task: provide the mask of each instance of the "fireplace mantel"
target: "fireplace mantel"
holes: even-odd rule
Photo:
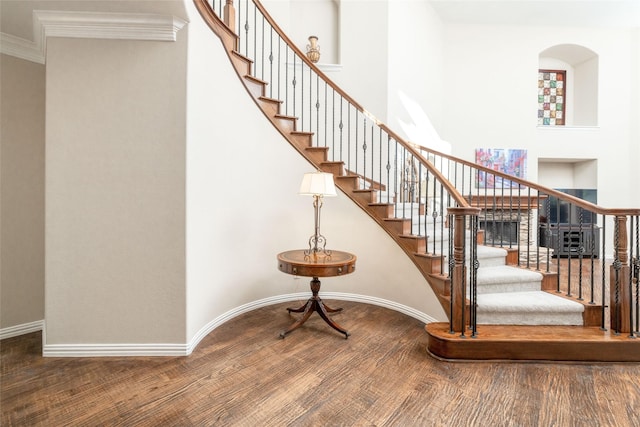
[[[539,209],[542,201],[549,197],[546,195],[541,195],[529,196],[525,195],[493,194],[488,194],[486,195],[472,195],[470,202],[471,206],[483,209],[508,209],[533,210]]]

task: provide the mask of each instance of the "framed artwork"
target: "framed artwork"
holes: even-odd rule
[[[551,70],[539,69],[538,74],[538,125],[547,126],[556,126],[565,125],[566,77],[566,70]]]
[[[519,178],[526,179],[527,161],[527,150],[523,149],[488,149],[480,148],[475,150],[475,160],[476,164]],[[487,189],[518,187],[518,183],[487,172],[479,171],[476,177],[476,184],[478,188],[489,188]]]

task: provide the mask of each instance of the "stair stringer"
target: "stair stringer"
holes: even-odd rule
[[[378,189],[362,190],[357,187],[359,176],[345,172],[344,162],[328,162],[327,149],[311,147],[312,133],[297,131],[297,118],[293,117],[280,115],[281,100],[272,99],[265,96],[265,90],[267,83],[255,78],[250,74],[252,61],[237,52],[238,36],[212,12],[198,1],[194,1],[205,22],[220,39],[234,70],[245,88],[258,107],[281,135],[311,164],[317,169],[334,174],[336,186],[372,218],[400,247],[414,263],[434,292],[445,312],[449,316],[449,305],[431,284],[429,277],[433,271],[437,271],[429,257],[419,253],[419,248],[426,248],[426,237],[404,235],[394,232],[392,222],[385,222],[391,215],[380,215],[376,202]]]

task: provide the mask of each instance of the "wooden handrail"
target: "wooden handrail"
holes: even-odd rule
[[[376,118],[343,90],[334,82],[312,62],[306,56],[278,25],[265,8],[258,0],[252,0],[257,9],[262,13],[266,20],[274,29],[278,35],[301,60],[317,74],[334,90],[345,100],[357,110],[369,118],[409,152],[420,160],[438,180],[445,188],[458,205],[462,207],[470,207],[469,202],[458,191],[437,169],[433,164],[423,157],[419,151],[415,150],[413,146],[398,135],[382,122]],[[206,0],[194,0],[199,9],[208,9],[207,15],[215,14]]]
[[[498,171],[486,167],[460,158],[425,147],[415,144],[411,144],[419,150],[427,152],[484,172],[493,175],[498,176],[526,187],[532,188],[539,192],[568,201],[575,205],[599,214],[615,216],[622,215],[640,215],[640,208],[607,208],[600,206],[579,198],[517,177]]]

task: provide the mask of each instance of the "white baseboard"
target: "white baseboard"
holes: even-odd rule
[[[219,326],[240,315],[262,307],[290,301],[305,300],[309,298],[310,292],[297,293],[281,295],[257,300],[232,309],[214,319],[201,328],[188,343],[184,344],[54,344],[43,344],[43,357],[106,357],[147,356],[186,356],[190,355],[202,339]],[[392,301],[370,296],[354,294],[333,292],[323,292],[322,297],[325,299],[351,301],[375,305],[397,311],[426,323],[437,320],[415,309]],[[276,330],[273,337],[277,336]]]
[[[41,331],[43,330],[44,320],[40,320],[36,321],[0,329],[0,340],[29,333]]]
[[[237,316],[261,307],[289,301],[304,300],[308,299],[311,293],[305,291],[304,293],[288,294],[271,297],[249,303],[238,307],[229,311],[210,322],[198,331],[195,336],[191,339],[189,347],[188,355],[195,349],[201,340],[216,328],[227,321]],[[322,299],[340,300],[357,302],[379,306],[400,312],[421,321],[425,324],[438,321],[438,320],[424,313],[402,304],[380,298],[363,295],[337,292],[322,292]]]
[[[117,357],[146,356],[187,356],[187,344],[152,344],[43,344],[43,357]]]

